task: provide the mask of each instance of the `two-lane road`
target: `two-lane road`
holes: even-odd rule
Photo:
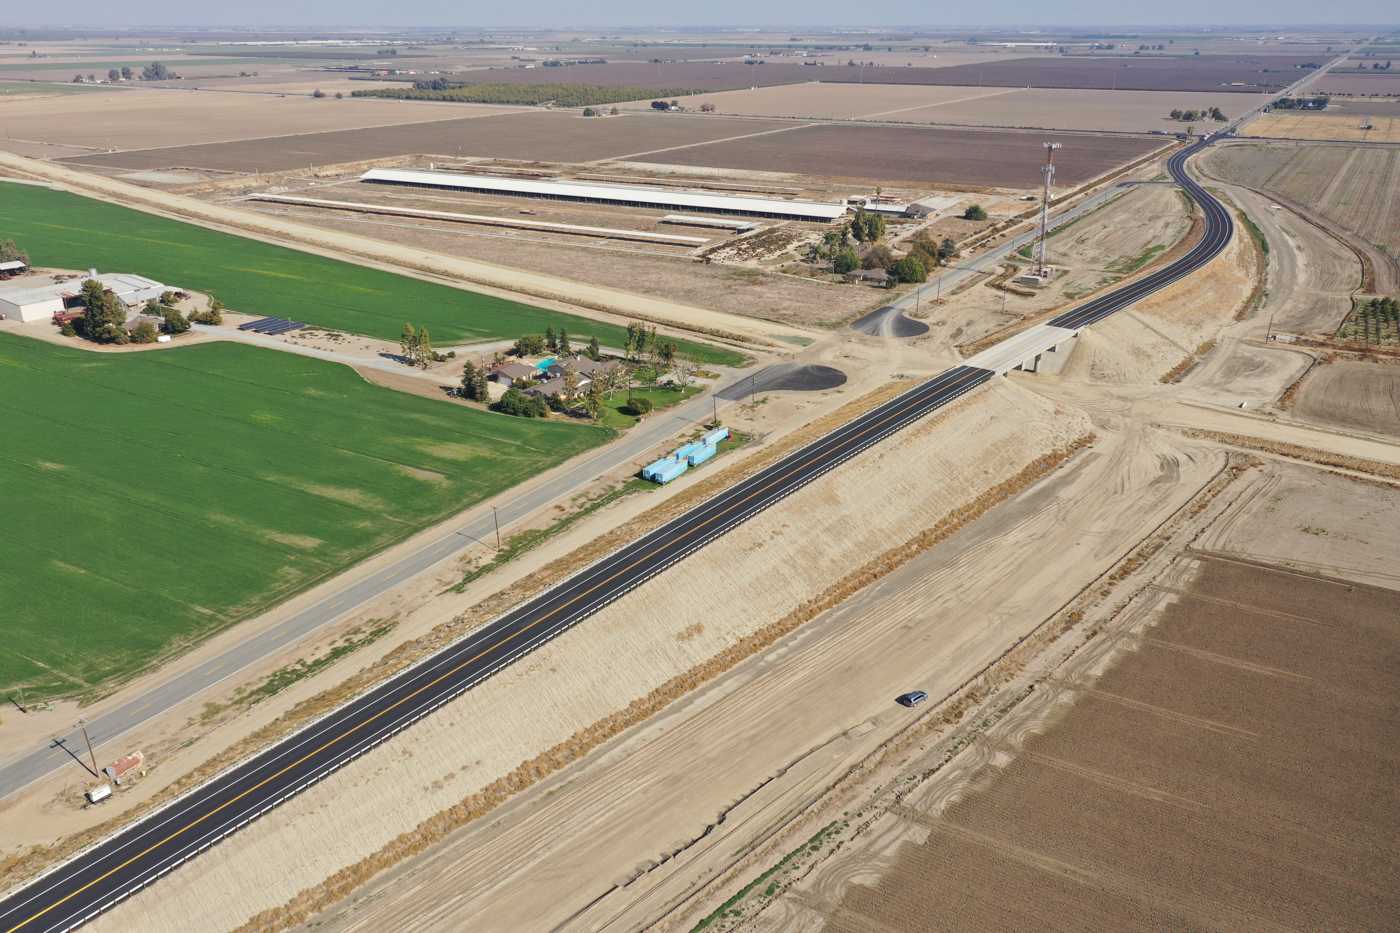
[[[312,726],[195,791],[150,818],[85,852],[0,903],[0,933],[37,933],[70,929],[118,902],[373,747],[701,547],[861,451],[923,417],[995,376],[985,369],[959,365],[921,383],[730,488],[496,620],[471,637],[351,702]],[[1158,273],[1075,311],[1097,308],[1075,326],[1083,326],[1201,267],[1223,249],[1232,228],[1229,215],[1185,174],[1185,161],[1203,142],[1171,159],[1170,172],[1206,209],[1206,234],[1188,253]]]

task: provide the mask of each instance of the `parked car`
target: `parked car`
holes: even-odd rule
[[[920,690],[916,690],[897,697],[897,702],[902,705],[911,708],[927,699],[927,693]]]

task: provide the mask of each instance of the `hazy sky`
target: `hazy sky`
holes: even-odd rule
[[[230,26],[520,27],[726,25],[827,25],[875,27],[985,25],[1007,28],[1023,24],[1168,26],[1248,24],[1278,28],[1285,24],[1331,25],[1400,23],[1400,4],[1394,0],[1262,0],[1062,0],[985,0],[973,3],[942,0],[890,0],[873,6],[844,0],[691,0],[685,2],[646,0],[516,0],[494,3],[430,0],[386,4],[383,0],[174,0],[55,0],[29,5],[12,0],[5,25],[136,26],[163,25]]]

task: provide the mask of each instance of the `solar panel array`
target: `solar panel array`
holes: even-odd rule
[[[269,317],[239,325],[238,329],[244,331],[251,331],[268,335],[279,335],[305,327],[305,323]]]

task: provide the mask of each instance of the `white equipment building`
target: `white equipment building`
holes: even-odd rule
[[[78,307],[84,281],[95,278],[125,306],[130,307],[160,296],[163,292],[178,290],[139,275],[124,273],[112,273],[99,275],[91,269],[88,276],[50,285],[0,289],[0,315],[26,323],[52,319],[55,314]]]

